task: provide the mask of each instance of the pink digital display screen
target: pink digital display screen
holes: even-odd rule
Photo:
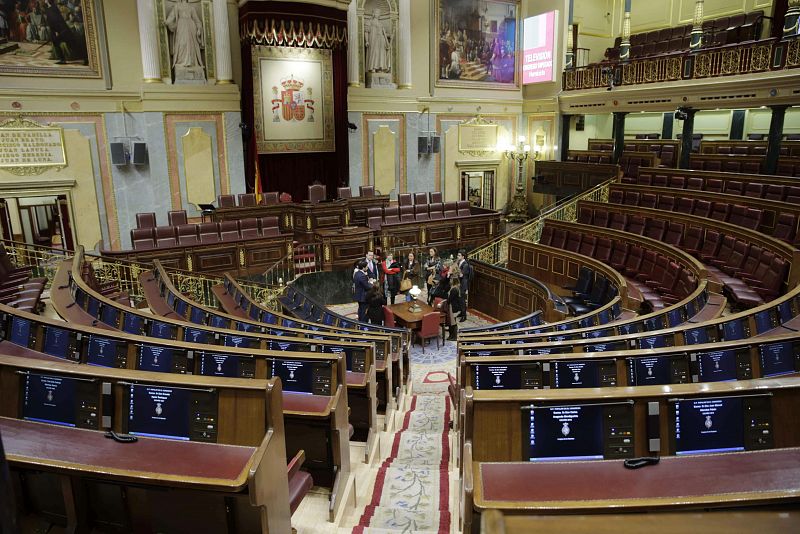
[[[523,50],[522,73],[522,84],[528,84],[555,81],[554,56],[556,26],[558,22],[558,11],[551,11],[533,17],[525,18],[523,24]]]

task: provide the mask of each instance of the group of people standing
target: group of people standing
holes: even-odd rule
[[[358,320],[364,322],[368,321],[374,324],[383,324],[384,316],[383,305],[394,304],[398,294],[405,295],[406,301],[411,300],[409,292],[412,287],[421,285],[423,279],[427,288],[427,304],[432,305],[437,297],[443,299],[440,305],[444,307],[449,315],[450,333],[449,339],[455,340],[457,332],[456,316],[461,323],[466,320],[469,285],[472,275],[472,268],[466,259],[465,250],[459,250],[456,259],[442,260],[435,248],[429,248],[427,260],[423,264],[412,250],[403,260],[396,259],[390,251],[381,262],[376,262],[373,251],[368,252],[365,258],[359,261],[353,273],[353,283],[355,299],[358,304]]]

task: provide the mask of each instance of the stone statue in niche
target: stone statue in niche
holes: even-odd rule
[[[206,78],[202,50],[204,45],[202,20],[199,11],[199,2],[191,3],[187,0],[166,2],[172,5],[171,9],[167,8],[167,13],[164,22],[170,34],[170,51],[175,83],[206,83]]]
[[[371,19],[364,24],[365,56],[365,63],[367,75],[367,87],[393,87],[391,57],[392,59],[392,35],[387,30],[381,18],[383,15],[377,5],[373,7]]]

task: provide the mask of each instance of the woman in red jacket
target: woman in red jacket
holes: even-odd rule
[[[393,254],[388,252],[385,259],[381,264],[382,270],[385,276],[387,290],[390,296],[390,303],[395,304],[395,298],[399,291],[400,283],[400,275],[401,267],[399,263],[393,259]]]

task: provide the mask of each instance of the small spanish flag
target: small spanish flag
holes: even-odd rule
[[[256,203],[260,205],[263,191],[260,172],[260,167],[257,155],[254,166],[254,191],[256,199]]]

